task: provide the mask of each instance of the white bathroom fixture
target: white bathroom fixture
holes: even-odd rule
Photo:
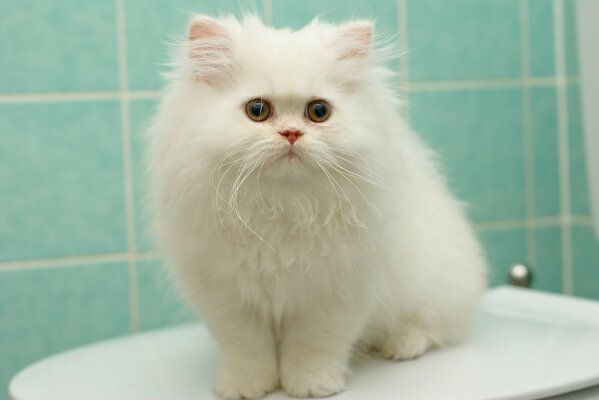
[[[583,129],[585,133],[585,144],[591,206],[596,237],[599,241],[599,47],[598,43],[599,33],[599,25],[597,21],[599,17],[599,0],[578,0],[576,4],[579,70],[579,76],[581,95],[583,122]]]
[[[332,398],[336,400],[392,400],[403,399],[418,400],[457,399],[461,400],[502,399],[507,400],[548,398],[559,395],[559,399],[586,400],[599,398],[599,302],[521,289],[504,287],[488,291],[469,337],[460,345],[432,351],[415,360],[399,362],[371,359],[355,361],[346,391]],[[19,373],[10,384],[11,400],[215,400],[212,390],[216,360],[216,346],[203,326],[194,325],[157,331],[105,342],[70,351],[38,362]],[[289,399],[280,391],[266,396],[267,400]]]

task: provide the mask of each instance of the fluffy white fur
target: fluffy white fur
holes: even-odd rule
[[[444,345],[461,337],[485,287],[485,264],[479,245],[459,203],[450,193],[435,164],[435,157],[397,114],[398,103],[387,81],[391,73],[381,65],[380,53],[372,44],[372,24],[363,20],[335,26],[316,21],[299,31],[271,29],[252,16],[242,20],[196,17],[192,22],[184,51],[177,59],[170,84],[151,128],[148,164],[156,235],[175,277],[189,302],[198,310],[219,343],[221,356],[216,392],[223,399],[257,398],[280,386],[292,396],[326,396],[343,390],[349,358],[353,348],[370,348],[393,360],[415,358],[431,347]],[[243,110],[247,101],[258,96],[270,100],[274,115],[260,124],[249,119]],[[313,123],[304,116],[305,104],[314,99],[326,99],[332,106],[331,118],[322,123]],[[304,133],[293,146],[296,156],[288,156],[290,143],[277,132],[296,128]]]

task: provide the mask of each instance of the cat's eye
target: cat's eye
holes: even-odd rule
[[[256,122],[262,122],[266,120],[270,116],[271,112],[271,107],[269,102],[260,98],[256,98],[249,101],[246,105],[245,110],[248,117],[252,120]]]
[[[315,100],[309,103],[306,107],[305,113],[307,118],[314,122],[320,123],[326,121],[329,117],[331,112],[330,109],[330,105],[326,101],[318,99],[320,100]]]

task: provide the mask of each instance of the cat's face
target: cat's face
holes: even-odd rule
[[[314,23],[297,32],[267,28],[256,19],[250,18],[240,23],[234,19],[218,21],[205,17],[197,17],[190,27],[188,55],[190,69],[194,82],[190,124],[197,127],[197,143],[201,143],[203,154],[227,165],[237,165],[247,176],[259,173],[264,177],[291,179],[311,177],[315,174],[341,173],[361,175],[360,169],[377,146],[384,145],[382,138],[377,137],[377,127],[380,123],[380,108],[388,106],[379,104],[364,76],[369,73],[372,35],[372,26],[367,22],[356,22],[338,26]]]

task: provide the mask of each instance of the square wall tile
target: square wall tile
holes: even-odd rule
[[[534,215],[540,217],[549,216],[555,216],[560,214],[559,162],[557,123],[557,96],[555,87],[530,88],[531,110],[531,125],[533,148],[532,147],[534,186]]]
[[[133,175],[135,218],[136,246],[136,251],[150,251],[155,248],[151,236],[149,227],[148,196],[146,189],[147,176],[145,170],[145,159],[146,135],[150,120],[154,114],[158,103],[157,100],[148,99],[146,100],[134,100],[130,102],[131,127],[132,135],[132,153]]]
[[[172,44],[179,43],[185,39],[188,23],[193,14],[206,14],[216,17],[221,14],[230,14],[241,15],[245,12],[251,12],[260,16],[262,8],[262,1],[256,0],[178,0],[166,2],[161,0],[126,0],[126,33],[128,60],[129,89],[138,90],[158,89],[165,83],[160,74],[170,69],[167,65],[171,60],[169,56]]]
[[[0,261],[122,252],[126,250],[126,238],[122,152],[119,103],[114,101],[74,102],[11,104],[0,104],[0,197]]]
[[[482,241],[489,265],[490,269],[489,274],[489,285],[492,287],[509,283],[509,270],[512,265],[519,263],[527,263],[526,256],[526,242],[524,229],[515,229],[511,230],[487,230],[479,232],[479,237]]]
[[[118,58],[115,1],[71,0],[55,1],[39,0],[3,1],[0,16],[0,92],[10,93],[21,92],[41,92],[114,90],[118,88]]]
[[[407,23],[409,51],[409,79],[419,81],[426,80],[484,79],[513,78],[521,77],[520,26],[519,0],[486,1],[474,0],[407,0]]]
[[[130,314],[127,265],[123,263],[100,264],[4,271],[0,272],[0,385],[2,392],[0,399],[5,395],[8,383],[12,376],[26,366],[39,359],[64,350],[105,339],[128,334],[130,330]]]
[[[484,222],[511,219],[519,219],[524,217],[524,187],[522,121],[522,89],[485,89],[475,90],[423,91],[414,93],[411,108],[413,125],[430,145],[440,153],[442,164],[449,177],[449,183],[460,198],[468,202],[470,215],[475,222]]]
[[[164,268],[159,260],[143,260],[138,262],[137,267],[137,279],[139,326],[139,330],[148,330],[188,323],[197,322],[197,318],[181,297],[177,290],[173,285]]]
[[[564,14],[564,31],[565,39],[564,37],[566,64],[566,73],[569,75],[576,75],[578,71],[577,24],[576,19],[576,5],[575,0],[563,0]]]
[[[528,16],[530,63],[530,74],[533,76],[549,76],[555,74],[555,48],[553,0],[527,0],[528,12]]]
[[[558,226],[553,227],[535,228],[534,234],[536,257],[536,263],[531,266],[533,270],[532,287],[536,289],[558,293],[563,293],[562,278],[562,255],[561,234],[562,228]]]
[[[588,184],[585,141],[582,121],[579,86],[575,85],[568,87],[568,92],[567,96],[568,104],[568,127],[569,149],[570,194],[571,212],[575,215],[590,215],[590,196]]]
[[[573,285],[574,295],[599,300],[599,240],[591,226],[573,225],[572,229],[573,278]]]
[[[317,17],[324,21],[337,22],[345,22],[354,19],[367,19],[374,20],[378,31],[384,35],[391,35],[396,33],[398,29],[397,0],[378,0],[374,2],[366,2],[362,0],[333,0],[324,2],[319,0],[272,0],[273,25],[278,28],[289,27],[296,29],[300,29]]]

